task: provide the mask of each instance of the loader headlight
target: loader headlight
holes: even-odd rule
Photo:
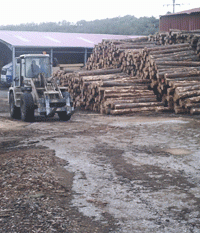
[[[60,85],[60,80],[58,78],[56,81],[57,85]]]
[[[32,87],[30,86],[25,86],[21,88],[22,92],[31,92],[32,91]]]

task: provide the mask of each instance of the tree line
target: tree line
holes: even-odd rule
[[[159,20],[154,17],[144,17],[136,18],[135,16],[127,15],[123,17],[107,18],[107,19],[88,21],[82,20],[75,23],[68,22],[64,20],[60,22],[54,22],[40,23],[38,24],[34,23],[30,23],[15,25],[0,26],[0,30],[24,31],[30,31],[53,32],[77,33],[107,34],[124,35],[145,35],[154,34],[159,31]]]

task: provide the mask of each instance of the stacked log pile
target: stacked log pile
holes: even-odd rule
[[[193,109],[192,105],[185,106],[181,100],[187,97],[175,94],[179,91],[178,87],[182,87],[184,85],[189,87],[191,84],[191,86],[200,84],[199,74],[200,68],[200,63],[195,51],[191,47],[188,43],[184,44],[179,44],[164,46],[157,46],[150,48],[145,48],[141,57],[141,64],[139,68],[139,72],[141,72],[140,77],[151,80],[151,87],[157,95],[160,100],[167,105],[169,110],[173,110],[177,113],[186,113],[190,111],[193,114],[198,112],[198,110],[194,111],[189,109]],[[197,95],[198,91],[197,93],[190,92],[190,98],[192,95]],[[162,108],[157,108],[161,110],[167,110]],[[176,85],[173,85],[175,81]],[[198,104],[195,105],[197,108]]]
[[[159,45],[179,44],[182,43],[189,43],[196,52],[199,57],[200,57],[200,30],[187,31],[172,29],[168,32],[163,32],[157,33],[154,35],[150,35],[149,37],[149,41],[152,41]]]
[[[162,79],[161,89],[158,88],[162,94],[162,99],[164,103],[164,100],[167,104],[169,109],[175,111],[175,113],[189,113],[194,114],[198,113],[198,110],[194,111],[194,108],[200,108],[200,101],[198,105],[198,100],[200,100],[199,83],[200,85],[200,66],[195,68],[191,67],[187,69],[177,69],[170,73],[166,73]],[[189,98],[193,98],[193,97],[197,98],[193,101],[185,101]],[[190,103],[190,105],[186,105],[186,103]]]
[[[111,49],[116,48],[116,44],[122,47],[117,49],[119,55],[117,59],[117,67],[120,67],[122,71],[140,79],[151,79],[150,85],[153,90],[158,97],[158,99],[163,101],[164,104],[168,106],[168,110],[174,111],[178,113],[188,112],[190,109],[181,104],[181,101],[173,96],[178,85],[174,88],[173,87],[172,81],[175,80],[176,83],[180,81],[180,86],[182,86],[182,81],[189,82],[185,85],[190,85],[189,80],[194,79],[198,82],[198,76],[196,77],[193,75],[200,65],[198,56],[189,43],[185,43],[161,46],[150,43],[150,44],[145,41],[140,41],[140,48],[138,48],[138,42],[133,40],[124,41],[124,45],[121,40],[120,42],[115,41],[115,46],[113,46],[113,41],[107,44],[107,51],[114,51]],[[92,58],[98,57],[98,51],[101,49],[94,51]],[[92,63],[93,67],[98,66],[98,60],[96,64],[94,59]],[[109,57],[110,61],[116,58],[115,54],[112,58],[111,52]],[[163,110],[167,110],[167,108],[157,108]],[[126,45],[126,49],[120,49]],[[173,78],[168,74],[174,74]],[[191,110],[191,114],[195,112]],[[91,59],[89,63],[91,66]]]
[[[136,76],[137,69],[140,64],[140,62],[139,55],[142,49],[146,47],[151,47],[155,45],[155,43],[153,42],[148,42],[148,37],[138,37],[138,38],[122,40],[103,40],[102,42],[95,46],[94,50],[90,57],[89,57],[86,65],[86,69],[89,70],[107,68],[121,68],[122,71],[132,75],[132,76]]]
[[[134,39],[118,40],[104,40],[95,47],[85,67],[86,70],[72,73],[65,71],[57,74],[60,78],[62,85],[69,87],[69,91],[74,99],[75,106],[80,106],[91,110],[114,114],[120,114],[138,111],[155,109],[156,105],[161,105],[156,100],[155,94],[157,95],[157,99],[163,102],[168,108],[158,107],[157,110],[170,110],[179,113],[189,113],[193,114],[200,113],[199,106],[200,65],[198,53],[200,47],[198,39],[198,33],[194,35],[189,33],[179,34],[183,32],[170,32],[170,40],[165,33],[154,36],[154,38],[146,37],[142,37]],[[177,38],[170,43],[171,38]],[[182,42],[183,38],[184,43],[175,44],[178,42]],[[147,89],[149,85],[153,91]],[[137,101],[136,95],[140,96]],[[193,46],[190,45],[193,40]]]
[[[169,110],[173,110],[177,113],[185,113],[189,112],[193,114],[198,112],[198,110],[194,111],[194,106],[190,105],[186,106],[183,103],[183,99],[187,98],[185,94],[186,89],[179,89],[184,86],[188,86],[189,89],[187,91],[193,90],[193,85],[197,87],[200,83],[200,63],[195,51],[189,46],[191,45],[184,43],[186,44],[179,44],[168,46],[162,48],[159,46],[156,48],[146,50],[146,59],[144,67],[148,67],[148,71],[146,72],[147,68],[144,69],[146,74],[142,75],[146,78],[149,78],[151,81],[151,88],[156,92],[158,97],[168,106]],[[188,92],[188,97],[198,96],[199,91],[194,91],[189,93]],[[195,105],[195,109],[198,105]],[[181,96],[180,92],[183,94]]]
[[[71,78],[71,75],[76,71],[72,69],[65,69],[63,70],[58,70],[53,73],[53,78],[59,80],[60,85],[64,87],[68,87],[68,81],[70,76]]]
[[[200,71],[198,75],[199,76],[194,76],[197,80],[186,82],[181,83],[182,85],[177,86],[174,90],[173,101],[174,99],[175,106],[174,108],[176,113],[182,113],[189,112],[192,114],[200,114]]]
[[[63,84],[68,87],[68,90],[73,98],[75,107],[81,107],[86,110],[90,110],[102,113],[103,114],[110,114],[115,115],[132,113],[144,111],[155,111],[157,106],[163,106],[163,103],[157,101],[157,98],[153,91],[149,89],[150,80],[145,80],[134,78],[129,75],[120,71],[122,70],[118,68],[119,69],[106,69],[92,70],[90,71],[84,70],[71,73],[64,73],[64,70],[58,74],[62,77],[61,73],[63,73],[63,77],[59,80],[64,80]]]
[[[126,76],[126,83],[123,79],[121,80],[102,82],[99,85],[99,91],[100,109],[101,113],[111,114],[115,115],[133,113],[145,111],[155,111],[156,106],[163,106],[163,103],[157,101],[156,95],[152,91],[148,89],[149,80],[134,79],[129,76]]]

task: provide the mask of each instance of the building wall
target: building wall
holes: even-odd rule
[[[198,14],[192,15],[194,14],[189,15],[189,30],[193,30],[200,29],[200,11]]]
[[[160,32],[166,32],[170,30],[170,29],[189,30],[195,30],[200,29],[200,12],[193,14],[185,14],[169,15],[161,16],[160,19]]]

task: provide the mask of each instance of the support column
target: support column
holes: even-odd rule
[[[87,59],[87,48],[85,48],[84,59],[84,65],[86,65]]]
[[[12,47],[12,61],[13,69],[13,73],[12,77],[13,75],[13,81],[16,75],[15,72],[16,59],[15,58],[15,47]]]
[[[50,61],[51,63],[51,75],[53,71],[53,49],[51,49]]]

